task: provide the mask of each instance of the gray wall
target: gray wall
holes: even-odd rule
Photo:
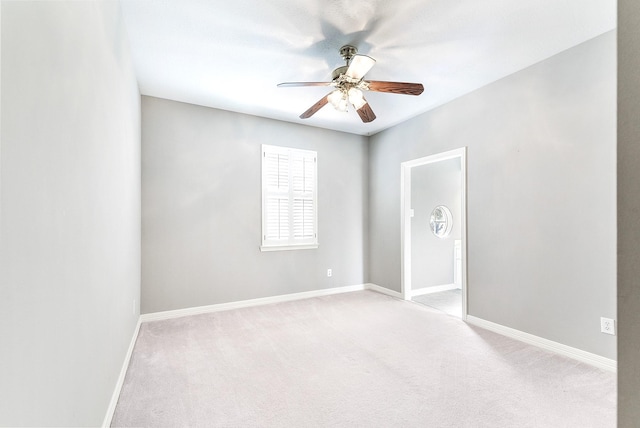
[[[399,291],[399,165],[402,161],[469,145],[469,285],[471,314],[615,359],[615,338],[597,333],[599,315],[615,317],[615,148],[615,34],[609,33],[372,138],[370,164],[365,138],[144,97],[145,144],[144,240],[146,312],[360,283],[370,281]],[[0,425],[100,425],[137,319],[140,273],[140,103],[117,2],[2,2],[0,26],[2,38],[0,174]],[[637,405],[640,370],[638,363],[638,229],[638,151],[640,7],[635,0],[620,1],[619,242],[620,426],[633,426],[640,417]],[[320,249],[260,254],[259,147],[263,142],[318,150],[320,165]],[[496,206],[502,212],[494,222],[488,208]],[[325,277],[328,266],[334,269],[333,279]]]
[[[412,286],[414,290],[425,287],[454,284],[454,241],[461,238],[461,178],[460,159],[456,158],[411,168],[411,199],[414,216],[412,220],[411,236],[412,252],[412,270],[411,274]],[[453,225],[449,236],[443,239],[436,237],[430,229],[430,218],[432,210],[439,205],[447,206],[451,212],[453,219]]]
[[[2,158],[0,252],[0,426],[96,426],[102,423],[139,315],[133,303],[139,297],[140,263],[140,99],[132,67],[118,2],[2,2],[2,121],[1,144]]]
[[[640,334],[640,153],[640,76],[637,72],[640,68],[640,3],[636,0],[619,0],[618,6],[618,181],[618,350],[618,427],[635,428],[640,420]]]
[[[400,162],[468,145],[468,302],[471,315],[610,358],[616,358],[616,337],[599,333],[600,316],[616,318],[616,158],[616,35],[610,32],[372,137],[370,149],[370,282],[400,291]]]
[[[367,167],[368,153],[367,138],[149,97],[142,97],[143,150],[142,183],[143,240],[142,245],[142,312],[146,313],[366,283],[367,279]],[[277,145],[318,151],[318,225],[319,248],[312,250],[261,252],[261,144]],[[333,276],[328,278],[325,271],[333,269]]]

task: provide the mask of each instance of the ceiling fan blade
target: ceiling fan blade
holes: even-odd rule
[[[351,60],[350,64],[345,74],[347,76],[353,79],[362,79],[367,72],[372,68],[376,61],[372,58],[368,56],[364,55],[354,55]]]
[[[328,103],[328,95],[326,95],[298,117],[302,118],[300,119],[306,119],[310,117],[318,111]]]
[[[356,110],[361,119],[364,123],[367,123],[371,122],[376,119],[376,115],[375,114],[371,108],[368,102],[367,103],[365,99],[365,104],[360,107],[360,108]]]
[[[424,90],[423,84],[417,83],[393,82],[379,81],[367,81],[370,91],[380,92],[384,92],[400,94],[413,95],[420,95]]]
[[[295,87],[316,86],[329,86],[333,83],[331,82],[286,82],[284,83],[280,83],[276,86],[281,87]]]

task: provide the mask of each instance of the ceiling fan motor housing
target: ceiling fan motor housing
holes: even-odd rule
[[[336,68],[332,73],[332,80],[336,80],[340,75],[345,74],[349,67],[351,59],[356,55],[358,51],[357,48],[351,45],[345,45],[340,48],[339,53],[346,62],[347,65]]]
[[[334,81],[340,77],[340,75],[341,75],[345,74],[348,68],[349,67],[345,65],[337,68],[332,72],[332,80],[334,80]]]
[[[340,48],[340,54],[345,61],[347,61],[348,66],[349,62],[353,56],[357,54],[358,51],[356,47],[349,45],[345,45]]]

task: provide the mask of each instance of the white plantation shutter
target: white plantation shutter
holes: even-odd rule
[[[289,217],[288,213],[289,209],[289,203],[288,198],[282,198],[274,197],[267,200],[267,216],[265,239],[270,240],[288,240],[289,236]]]
[[[314,226],[314,205],[313,200],[307,199],[299,198],[293,200],[293,237],[296,239],[304,239],[313,238],[315,233]]]
[[[311,151],[263,145],[262,167],[263,207],[263,229],[262,250],[305,248],[317,248],[317,157],[316,152]]]

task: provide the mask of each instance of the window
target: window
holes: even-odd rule
[[[317,152],[276,146],[262,145],[262,251],[318,248],[317,233]]]

